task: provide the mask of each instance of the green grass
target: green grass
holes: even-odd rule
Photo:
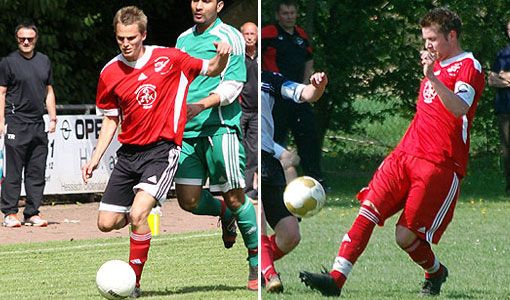
[[[438,245],[433,246],[436,256],[450,269],[450,276],[444,285],[441,299],[510,299],[510,289],[508,282],[510,275],[509,263],[510,245],[508,237],[508,217],[510,213],[510,203],[502,202],[497,199],[473,199],[468,196],[463,196],[457,206],[454,219]],[[329,271],[336,255],[343,235],[350,227],[357,214],[359,205],[349,199],[334,195],[328,197],[327,205],[317,216],[303,220],[300,224],[302,236],[302,242],[295,250],[275,264],[276,270],[280,272],[286,291],[280,295],[272,295],[262,292],[262,299],[322,299],[320,293],[308,289],[299,281],[298,274],[300,270],[305,270],[319,272],[324,265]],[[394,230],[397,216],[387,220],[385,226],[376,228],[367,248],[354,267],[343,290],[342,299],[415,299],[423,281],[423,273],[394,242]]]
[[[143,299],[257,299],[257,294],[247,290],[248,265],[246,260],[247,252],[241,237],[232,249],[227,250],[223,248],[220,231],[203,231],[183,234],[153,236],[148,261],[145,266],[141,282]],[[129,238],[120,238],[57,242],[31,243],[0,245],[0,259],[2,266],[0,273],[0,299],[22,299],[26,300],[57,299],[101,299],[95,285],[95,274],[104,261],[115,259],[127,260],[129,249]]]

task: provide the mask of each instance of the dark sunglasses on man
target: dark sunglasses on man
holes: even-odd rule
[[[19,43],[24,43],[25,39],[26,40],[30,43],[32,43],[35,39],[35,37],[19,37],[17,38]]]

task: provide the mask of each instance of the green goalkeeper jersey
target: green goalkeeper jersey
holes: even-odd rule
[[[216,49],[212,41],[220,41],[225,42],[231,45],[233,49],[226,67],[220,76],[214,77],[199,76],[190,85],[187,97],[187,103],[194,103],[206,97],[224,80],[246,81],[246,68],[244,59],[245,55],[245,43],[242,34],[236,29],[217,18],[214,24],[201,34],[197,34],[195,26],[182,33],[177,40],[176,47],[194,57],[204,59],[212,59],[216,54]],[[241,107],[239,102],[236,98],[231,104],[224,106],[217,106],[203,111],[192,119],[187,122],[184,133],[184,138],[191,138],[203,136],[209,136],[226,133],[234,129],[241,136],[240,125]]]

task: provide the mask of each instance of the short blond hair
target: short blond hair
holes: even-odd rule
[[[113,22],[114,32],[116,32],[116,27],[119,23],[123,25],[130,25],[136,23],[138,26],[139,32],[143,34],[147,29],[148,20],[147,17],[142,10],[135,6],[128,6],[122,8],[118,10],[114,17]]]

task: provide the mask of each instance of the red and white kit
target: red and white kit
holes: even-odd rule
[[[394,152],[385,159],[375,174],[368,187],[358,194],[359,201],[368,200],[374,204],[381,216],[377,223],[383,226],[384,220],[404,208],[399,224],[409,228],[424,240],[437,243],[453,215],[453,211],[459,191],[460,182],[466,173],[470,140],[469,133],[477,105],[485,84],[484,75],[480,64],[471,53],[466,52],[434,65],[434,74],[441,82],[458,96],[470,107],[466,115],[457,118],[445,107],[427,78],[422,81],[418,98],[416,115],[406,133]]]
[[[120,53],[106,65],[101,72],[97,92],[96,105],[106,116],[120,116],[122,120],[122,129],[118,137],[121,144],[142,145],[150,144],[162,139],[175,142],[178,146],[182,144],[182,137],[186,120],[186,98],[189,85],[197,76],[206,74],[208,66],[208,61],[194,58],[177,49],[152,46],[145,46],[145,54],[135,62],[127,62]],[[166,94],[166,98],[161,97]]]

